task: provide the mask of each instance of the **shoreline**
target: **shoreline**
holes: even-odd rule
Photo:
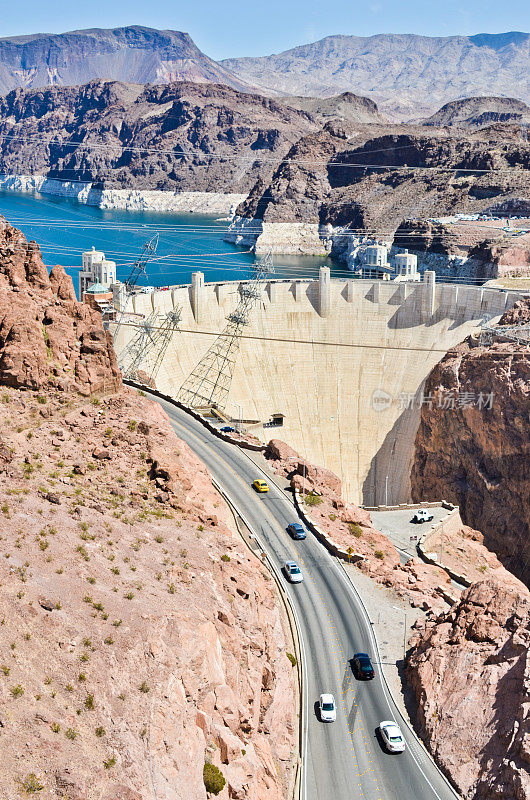
[[[228,194],[212,192],[179,192],[162,190],[112,189],[102,189],[94,188],[91,182],[78,182],[60,181],[43,176],[11,175],[0,175],[0,189],[8,191],[37,193],[69,199],[106,210],[178,212],[189,212],[193,213],[233,215],[239,203],[246,199],[246,194],[232,193]]]

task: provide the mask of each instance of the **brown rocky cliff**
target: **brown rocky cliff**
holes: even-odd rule
[[[424,395],[440,398],[450,393],[463,397],[466,392],[476,399],[481,391],[484,397],[493,393],[491,408],[478,408],[477,404],[442,408],[436,399],[431,408],[424,404],[416,438],[414,464],[411,477],[413,499],[419,501],[443,498],[459,505],[464,522],[483,533],[485,546],[496,553],[509,570],[526,582],[530,580],[530,438],[530,361],[527,349],[512,342],[495,340],[491,346],[480,346],[468,339],[445,356],[428,377]],[[519,304],[500,321],[507,324],[514,320],[524,321],[530,319],[530,300]]]
[[[226,781],[219,800],[283,800],[291,780],[296,741],[295,673],[288,657],[280,603],[270,574],[236,534],[227,507],[214,489],[205,467],[178,438],[160,407],[120,385],[110,342],[103,336],[100,317],[75,301],[70,279],[56,269],[49,278],[36,248],[4,224],[0,264],[0,298],[4,332],[0,378],[0,621],[0,737],[2,748],[0,795],[14,798],[35,790],[43,800],[66,796],[80,800],[207,800],[202,770],[207,761],[219,767]],[[42,324],[51,332],[44,340]]]
[[[61,266],[54,267],[49,276],[37,245],[33,242],[28,243],[23,234],[0,217],[0,383],[14,387],[38,390],[54,387],[67,391],[71,390],[87,395],[97,391],[118,389],[121,385],[121,377],[109,334],[104,331],[100,314],[76,300],[72,282]]]
[[[457,605],[431,622],[416,635],[407,664],[407,677],[415,690],[421,734],[439,764],[451,777],[464,797],[470,800],[497,800],[501,798],[523,800],[530,798],[530,719],[528,715],[530,678],[529,653],[530,595],[520,583],[485,581],[469,587]]]

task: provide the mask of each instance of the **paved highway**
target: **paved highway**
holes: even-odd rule
[[[293,541],[285,531],[286,526],[297,518],[293,505],[279,489],[272,484],[268,494],[259,495],[252,490],[250,482],[257,477],[265,477],[242,451],[216,437],[194,419],[177,408],[151,395],[167,412],[176,432],[200,458],[257,535],[269,556],[280,568],[287,559],[295,559],[299,564],[305,579],[300,585],[285,584],[298,618],[305,659],[305,695],[307,728],[304,733],[303,800],[344,800],[354,798],[366,800],[455,800],[455,794],[409,730],[405,728],[380,676],[377,663],[375,680],[362,683],[354,678],[349,661],[356,651],[365,651],[375,657],[371,627],[343,569],[311,535],[304,541]],[[380,720],[395,718],[406,737],[407,748],[404,754],[390,755],[383,751],[376,732]],[[322,724],[315,713],[315,704],[321,692],[333,692],[337,703],[337,722]]]

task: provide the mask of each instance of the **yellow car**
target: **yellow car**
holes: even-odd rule
[[[264,493],[269,491],[269,487],[267,483],[263,480],[259,479],[255,479],[257,480],[254,480],[252,485],[255,490],[260,493]]]

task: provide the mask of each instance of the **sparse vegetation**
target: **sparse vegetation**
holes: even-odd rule
[[[294,668],[297,664],[297,658],[291,653],[287,652],[286,655]]]
[[[72,728],[68,728],[65,734],[68,739],[74,741],[78,734],[76,730]]]
[[[217,766],[209,762],[205,762],[203,770],[203,779],[206,791],[217,796],[223,789],[226,782],[222,772]]]
[[[12,687],[11,686],[10,692],[12,696],[12,697],[17,698],[21,697],[24,694],[25,690],[23,686],[19,684],[16,685]]]
[[[105,730],[102,726],[100,726],[95,729],[95,735],[98,737],[102,737],[106,734]]]
[[[113,755],[107,759],[103,762],[104,768],[108,769],[112,768],[116,763],[116,757]]]
[[[138,689],[143,693],[147,693],[150,691],[150,687],[148,685],[144,680]]]
[[[307,506],[317,506],[323,502],[321,495],[316,494],[313,490],[305,495],[304,502]]]
[[[360,525],[356,523],[350,522],[348,525],[349,529],[353,536],[357,538],[361,538],[362,534],[362,529]]]
[[[374,553],[374,555],[377,559],[382,560],[383,560],[385,555],[383,551],[379,550],[375,550]]]
[[[44,789],[44,786],[34,772],[25,777],[20,783],[22,790],[28,794],[36,793]]]
[[[228,554],[224,554],[220,556],[222,561],[227,563],[231,561],[231,559],[229,555]]]

